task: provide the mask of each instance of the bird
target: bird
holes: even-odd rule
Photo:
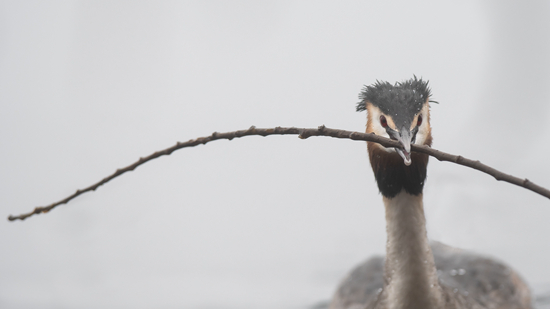
[[[428,240],[423,203],[423,189],[427,173],[428,155],[411,151],[411,144],[432,146],[430,119],[430,103],[434,103],[428,81],[415,77],[392,84],[383,80],[362,88],[356,110],[367,112],[366,132],[386,137],[399,142],[401,148],[387,148],[375,142],[367,142],[368,157],[385,207],[387,241],[385,258],[378,256],[370,258],[353,269],[340,283],[329,305],[329,309],[461,309],[465,308],[486,309],[490,308],[513,309],[524,309],[532,307],[529,287],[516,271],[497,260]]]

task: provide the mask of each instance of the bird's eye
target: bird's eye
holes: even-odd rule
[[[384,128],[387,127],[387,121],[384,115],[381,115],[380,118],[380,122],[383,128],[384,126]]]
[[[423,115],[419,115],[418,118],[417,122],[417,126],[420,126],[422,123],[422,119],[423,121],[422,116]]]

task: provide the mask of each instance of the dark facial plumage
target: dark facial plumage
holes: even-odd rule
[[[424,134],[421,143],[425,145],[431,145],[432,139],[429,124],[429,109],[422,110],[428,104],[431,93],[427,83],[415,77],[413,79],[393,85],[387,82],[378,81],[374,85],[365,87],[360,95],[361,101],[357,106],[358,111],[367,110],[375,115],[381,112],[391,119],[397,130],[404,128],[415,133],[419,130],[417,125],[410,127],[413,121],[421,111],[425,115]],[[389,150],[377,143],[367,142],[370,162],[380,191],[386,198],[393,198],[402,191],[415,195],[422,193],[427,171],[428,156],[420,153],[411,153],[411,166],[404,165],[403,160],[397,152]],[[370,115],[367,128],[367,133],[375,132],[374,125],[379,119]]]
[[[369,157],[377,184],[382,195],[388,198],[393,198],[403,190],[412,195],[418,195],[422,193],[427,171],[428,155],[414,152],[411,155],[412,163],[409,167],[404,164],[402,158],[395,152],[389,153],[377,144],[375,145],[368,145]]]
[[[359,96],[361,101],[357,104],[356,111],[362,111],[366,110],[366,103],[370,102],[381,110],[385,114],[391,116],[398,129],[403,127],[409,128],[416,114],[421,110],[423,106],[429,99],[431,92],[428,86],[428,82],[420,79],[415,78],[402,82],[397,82],[393,85],[387,82],[378,81],[374,84],[370,86],[365,86]]]

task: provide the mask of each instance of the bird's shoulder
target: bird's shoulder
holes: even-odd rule
[[[433,240],[430,244],[433,254],[441,287],[449,300],[457,300],[462,303],[457,306],[467,305],[474,308],[487,308],[497,306],[493,308],[511,309],[515,308],[520,309],[531,308],[530,290],[522,278],[511,268],[504,263],[497,260],[461,249],[451,247]],[[370,258],[353,268],[338,286],[330,305],[330,309],[374,308],[381,300],[384,283],[384,257],[376,256]]]

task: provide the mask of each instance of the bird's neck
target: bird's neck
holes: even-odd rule
[[[416,195],[411,195],[403,191],[393,198],[384,197],[387,227],[387,252],[385,264],[385,286],[384,291],[390,309],[397,308],[420,308],[424,309],[441,308],[443,303],[442,291],[439,285],[434,259],[428,242],[422,198],[422,194]]]

